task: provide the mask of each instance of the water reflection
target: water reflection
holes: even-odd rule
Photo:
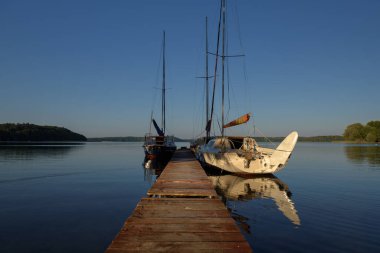
[[[295,208],[295,206],[291,199],[291,193],[288,186],[278,178],[272,175],[241,177],[236,175],[228,174],[226,175],[209,175],[209,177],[219,195],[220,195],[227,200],[234,200],[245,201],[262,198],[266,198],[274,200],[278,208],[293,224],[299,225],[302,224]],[[238,216],[239,221],[244,223],[244,217]]]
[[[169,159],[150,158],[146,157],[145,157],[142,166],[143,164],[144,172],[144,180],[149,182],[150,184],[156,180],[160,175],[165,167],[169,161]]]
[[[378,145],[371,146],[363,145],[359,145],[357,146],[345,146],[345,152],[348,159],[352,162],[356,164],[380,165],[380,146]]]
[[[58,158],[60,159],[68,155],[72,151],[79,148],[84,147],[80,145],[0,145],[0,160],[31,160],[39,158]]]

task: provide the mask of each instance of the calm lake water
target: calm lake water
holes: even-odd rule
[[[0,252],[103,252],[118,232],[126,218],[130,215],[140,198],[144,196],[155,179],[155,171],[143,167],[151,167],[155,164],[144,164],[143,150],[140,143],[108,143],[104,142],[80,145],[52,146],[0,146]],[[380,146],[321,143],[298,143],[287,167],[274,177],[260,177],[242,178],[231,175],[210,174],[210,178],[245,235],[255,252],[380,252],[380,234],[378,230],[380,226]],[[177,143],[177,147],[189,144]]]

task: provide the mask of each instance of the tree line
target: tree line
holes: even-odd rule
[[[0,141],[7,142],[33,141],[85,141],[88,139],[81,134],[75,133],[67,129],[62,127],[52,126],[41,126],[27,123],[21,124],[5,123],[7,124],[0,124]]]
[[[367,125],[363,125],[360,123],[355,123],[350,125],[346,127],[344,134],[344,136],[345,140],[349,141],[364,142],[369,142],[373,143],[376,142],[380,142],[380,121],[371,121],[366,124]]]

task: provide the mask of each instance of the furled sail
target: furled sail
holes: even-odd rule
[[[158,125],[154,119],[152,119],[153,124],[156,130],[158,135],[160,136],[164,136],[164,132],[160,129]]]
[[[248,113],[234,120],[223,126],[223,128],[226,128],[242,124],[248,122],[250,118],[250,113]]]

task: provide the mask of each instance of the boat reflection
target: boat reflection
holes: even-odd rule
[[[160,175],[167,164],[169,160],[170,159],[160,159],[156,157],[153,158],[145,156],[143,163],[144,173],[144,180],[149,182],[150,183],[154,182]]]
[[[227,200],[238,200],[245,201],[254,199],[265,198],[274,200],[278,208],[283,214],[286,217],[295,225],[299,225],[302,224],[295,208],[295,206],[291,199],[291,193],[288,186],[274,175],[246,176],[242,177],[237,175],[227,174],[225,175],[209,175],[209,178],[212,182],[218,194]]]

